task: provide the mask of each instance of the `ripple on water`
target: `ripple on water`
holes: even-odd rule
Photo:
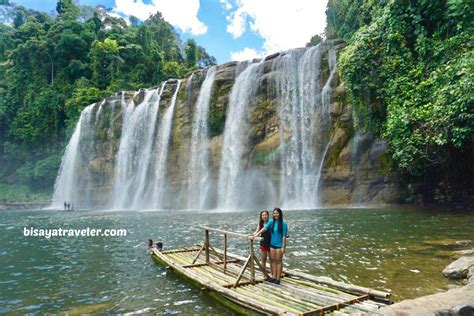
[[[1,296],[4,303],[0,303],[0,314],[39,313],[58,313],[73,310],[91,313],[121,314],[138,312],[158,314],[229,314],[228,310],[212,300],[208,295],[151,260],[145,246],[146,239],[163,240],[166,249],[194,245],[202,241],[203,234],[197,226],[203,224],[250,233],[255,229],[258,212],[217,213],[184,211],[137,212],[121,211],[110,212],[98,211],[67,214],[48,211],[22,213],[0,212],[2,235],[0,278],[5,283]],[[335,279],[381,289],[392,289],[395,299],[409,298],[445,289],[451,284],[438,273],[450,260],[448,255],[439,256],[432,260],[434,251],[452,251],[445,245],[448,240],[455,242],[472,238],[474,231],[468,216],[453,217],[434,213],[427,222],[420,223],[426,214],[391,209],[369,210],[328,209],[315,211],[295,211],[284,213],[291,229],[284,263],[287,268],[298,269],[317,275],[326,275]],[[107,238],[31,238],[22,236],[22,226],[30,227],[33,222],[35,227],[104,228],[125,228],[128,232],[127,237]],[[247,244],[230,238],[232,252],[245,253]],[[211,240],[222,247],[222,237]],[[453,238],[453,227],[457,228]],[[418,223],[416,228],[410,223]]]

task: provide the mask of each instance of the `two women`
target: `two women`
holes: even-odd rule
[[[283,266],[282,263],[282,258],[286,249],[286,241],[288,233],[288,227],[286,223],[283,219],[283,215],[280,208],[275,208],[273,211],[273,218],[263,224],[266,210],[260,213],[259,231],[255,232],[253,236],[256,236],[270,232],[270,260],[271,274],[272,276],[269,281],[276,284],[280,284],[280,280]],[[263,251],[261,246],[263,268],[265,267],[266,261],[267,249],[263,247],[264,251]],[[269,242],[265,240],[265,235],[263,235],[262,243]],[[261,222],[263,227],[260,228],[260,223]],[[268,234],[267,239],[268,241]]]

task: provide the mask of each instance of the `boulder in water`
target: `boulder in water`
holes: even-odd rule
[[[467,277],[470,270],[472,271],[472,268],[474,268],[474,256],[463,256],[450,264],[442,271],[443,275],[449,278],[454,279],[460,279],[465,278]],[[472,272],[471,275],[472,277]]]

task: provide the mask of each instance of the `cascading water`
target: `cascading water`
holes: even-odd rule
[[[322,54],[328,50],[327,45],[319,45],[308,49],[295,49],[280,57],[273,63],[273,68],[277,73],[276,84],[279,106],[279,110],[281,141],[280,145],[281,159],[280,200],[284,208],[313,208],[319,206],[320,200],[318,188],[325,155],[327,151],[327,128],[330,118],[328,113],[331,90],[330,84],[335,68],[335,51],[330,49],[329,56],[330,76],[322,90],[320,86],[322,72],[321,67]]]
[[[117,155],[116,176],[114,183],[113,198],[113,207],[119,209],[126,209],[138,207],[136,203],[140,187],[144,186],[143,182],[149,165],[151,150],[152,137],[156,122],[156,114],[158,110],[160,97],[157,94],[157,90],[145,90],[143,100],[141,103],[135,106],[133,99],[128,104],[124,105],[122,127],[122,134]],[[141,189],[140,195],[144,194]]]
[[[188,201],[188,208],[197,209],[202,209],[206,208],[209,194],[211,187],[209,159],[209,154],[207,146],[209,141],[208,124],[208,119],[209,107],[213,84],[215,79],[216,67],[214,66],[207,71],[205,79],[201,87],[197,101],[192,126],[192,133],[190,153],[189,168]]]
[[[84,109],[65,152],[55,186],[53,206],[58,209],[66,199],[82,208],[97,207],[112,207],[116,209],[169,208],[186,207],[193,209],[205,209],[209,208],[232,209],[278,206],[286,208],[314,208],[321,205],[320,186],[325,158],[330,148],[329,133],[331,126],[329,111],[332,92],[331,84],[336,70],[336,51],[332,44],[324,43],[311,48],[295,49],[258,62],[243,62],[208,68],[197,95],[194,72],[186,82],[185,102],[177,103],[181,80],[169,80],[156,89],[143,89],[133,94],[126,92],[98,103],[93,104]],[[220,119],[219,111],[226,109],[223,134],[210,136],[210,127]],[[168,163],[171,158],[177,159],[174,165]]]
[[[158,132],[158,141],[156,148],[157,157],[155,161],[155,179],[156,183],[148,183],[154,190],[154,192],[151,199],[155,208],[162,208],[165,206],[164,195],[167,189],[166,168],[166,161],[168,156],[169,146],[171,135],[173,118],[177,97],[181,83],[181,81],[177,79],[176,87],[171,102],[164,115]]]
[[[332,46],[328,52],[328,58],[329,70],[330,74],[322,90],[322,107],[321,122],[320,126],[319,131],[322,134],[329,129],[329,110],[332,90],[331,85],[334,75],[336,71],[337,57],[336,50]],[[316,185],[315,190],[317,195],[316,202],[316,206],[321,206],[322,204],[320,192],[321,182],[321,175],[323,168],[324,163],[329,147],[330,143],[326,140],[326,144],[321,158],[319,164],[318,170],[315,181]]]
[[[248,135],[248,106],[255,91],[256,86],[255,83],[262,70],[262,62],[249,65],[246,69],[239,74],[232,88],[227,112],[227,116],[224,131],[224,136],[222,152],[222,159],[219,172],[218,191],[218,207],[224,209],[239,208],[239,181],[238,177],[242,169],[241,162],[242,157],[247,147]]]
[[[85,108],[82,112],[78,122],[75,127],[73,134],[66,148],[66,150],[62,158],[61,166],[55,184],[55,188],[51,207],[56,208],[62,208],[65,201],[72,202],[74,205],[79,200],[78,187],[80,168],[79,164],[81,159],[81,141],[84,131],[90,130],[93,110],[97,104],[91,104]]]
[[[132,204],[132,208],[138,208],[146,205],[145,201],[148,201],[149,194],[150,190],[148,188],[149,182],[152,181],[148,175],[149,170],[152,163],[153,155],[153,139],[155,135],[157,117],[160,107],[161,97],[166,84],[166,82],[162,84],[158,94],[157,100],[153,103],[149,110],[149,117],[147,117],[149,124],[147,132],[145,136],[146,137],[144,146],[145,148],[143,154],[140,158],[143,162],[143,167],[138,170],[137,180],[138,186],[135,191],[135,192]]]

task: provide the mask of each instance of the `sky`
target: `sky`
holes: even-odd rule
[[[75,3],[94,6],[101,5],[112,9],[113,13],[125,17],[132,15],[144,20],[151,14],[160,11],[166,21],[173,25],[183,41],[193,38],[221,63],[233,60],[246,60],[265,56],[276,52],[304,46],[313,35],[323,33],[326,25],[325,11],[327,0],[79,0]],[[11,2],[36,10],[48,12],[55,10],[57,0],[12,0]]]

